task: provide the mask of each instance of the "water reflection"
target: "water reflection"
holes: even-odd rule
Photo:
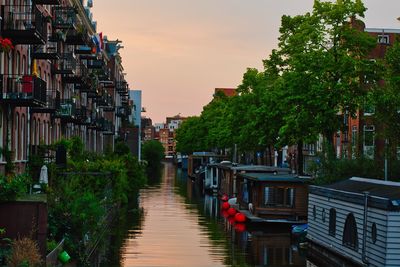
[[[141,191],[139,201],[139,208],[136,213],[137,218],[121,219],[120,234],[119,259],[115,259],[113,263],[106,266],[247,266],[306,266],[305,258],[296,246],[292,244],[289,232],[278,229],[268,229],[241,224],[235,224],[230,217],[226,218],[221,214],[221,204],[216,196],[202,195],[191,180],[186,177],[185,173],[175,169],[170,163],[164,166],[161,181],[156,179],[153,185]],[[118,246],[117,241],[114,246]]]

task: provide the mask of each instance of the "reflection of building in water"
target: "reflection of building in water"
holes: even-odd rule
[[[256,232],[252,232],[252,242],[253,260],[252,264],[256,265],[271,266],[277,267],[278,266],[295,266],[301,267],[305,266],[305,257],[300,254],[298,248],[294,245],[292,246],[290,233],[274,233]]]
[[[204,214],[213,218],[217,218],[219,214],[220,206],[219,200],[217,196],[214,196],[205,194],[204,197]]]

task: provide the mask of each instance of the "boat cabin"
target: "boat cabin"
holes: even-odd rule
[[[325,250],[352,262],[356,266],[400,266],[400,183],[355,177],[331,185],[321,186],[310,186],[308,210],[309,225],[307,237],[311,247],[317,247],[318,251]]]
[[[217,156],[215,153],[211,152],[193,152],[193,154],[189,155],[188,160],[188,176],[194,178],[199,171],[202,169],[208,164],[214,162],[214,160]]]
[[[262,173],[237,173],[237,201],[239,205],[239,209],[248,210],[253,216],[261,219],[265,222],[278,222],[295,224],[298,223],[305,223],[307,218],[307,205],[308,185],[305,179],[292,174]]]
[[[217,184],[220,191],[222,193],[232,197],[237,197],[236,177],[238,173],[271,173],[288,174],[292,171],[288,168],[283,168],[261,165],[242,165],[234,164],[230,162],[220,162],[222,163],[211,165],[210,168],[210,180]]]

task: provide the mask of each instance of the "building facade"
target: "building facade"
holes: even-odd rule
[[[72,0],[40,0],[35,1],[1,1],[1,38],[11,42],[13,48],[3,41],[0,50],[0,90],[0,146],[11,153],[3,153],[9,156],[0,156],[0,171],[6,172],[6,161],[14,162],[16,172],[23,172],[30,157],[38,152],[38,146],[52,144],[62,138],[80,137],[89,151],[101,153],[107,148],[113,148],[115,138],[128,115],[129,105],[128,85],[124,77],[120,53],[120,41],[109,40],[96,31],[96,23],[86,1]]]

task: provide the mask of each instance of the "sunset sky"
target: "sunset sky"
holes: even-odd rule
[[[298,15],[312,10],[313,0],[112,0],[94,0],[93,15],[98,25],[98,31],[112,39],[122,40],[124,48],[121,52],[127,80],[132,89],[142,90],[143,104],[148,112],[141,114],[153,119],[153,123],[165,121],[165,117],[180,114],[184,116],[199,115],[203,106],[210,102],[215,87],[237,87],[247,67],[262,68],[262,60],[268,57],[272,48],[276,48],[281,15]],[[400,22],[395,19],[400,16],[400,0],[364,0],[367,10],[365,21],[368,28],[400,28]]]

